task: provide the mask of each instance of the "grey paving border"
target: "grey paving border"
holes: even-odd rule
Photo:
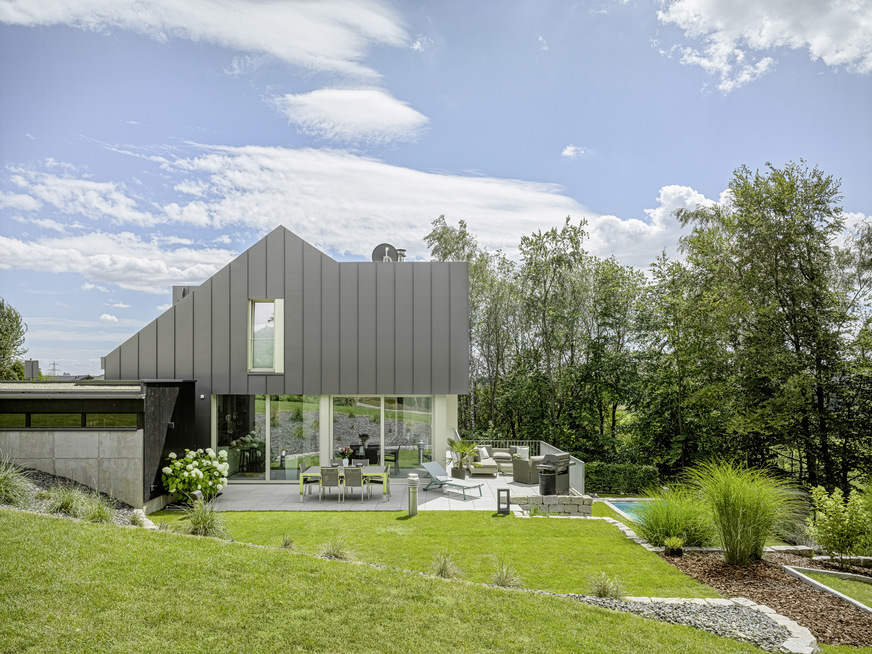
[[[863,583],[872,584],[872,579],[859,575],[834,571],[804,568],[795,566],[782,565],[782,569],[789,574],[796,577],[805,583],[815,588],[840,598],[861,610],[868,613],[872,613],[872,608],[818,581],[807,576],[805,573],[809,572],[844,579],[856,581]]]

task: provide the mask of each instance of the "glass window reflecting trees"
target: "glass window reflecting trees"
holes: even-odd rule
[[[272,300],[250,300],[249,335],[249,370],[257,372],[282,372],[284,356],[283,341],[283,302],[280,298]]]

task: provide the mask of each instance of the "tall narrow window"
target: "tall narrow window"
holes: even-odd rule
[[[251,300],[250,305],[250,321],[249,366],[251,371],[274,372],[283,372],[283,340],[282,317],[283,302],[279,299],[274,300]]]

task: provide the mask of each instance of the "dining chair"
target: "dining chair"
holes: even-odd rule
[[[313,477],[306,478],[302,477],[303,473],[309,468],[301,459],[300,464],[300,473],[305,491],[306,492],[311,493],[311,486],[318,483],[318,479]]]
[[[367,459],[353,459],[352,461],[352,465],[356,467],[361,467],[369,465],[369,460]]]
[[[346,467],[344,470],[344,476],[345,492],[347,496],[348,488],[356,487],[360,488],[361,502],[362,504],[364,495],[363,491],[364,487],[369,485],[369,479],[363,477],[362,468],[354,466],[356,467]]]
[[[331,459],[330,462],[330,466],[333,467],[341,467],[342,465],[342,460],[340,459]]]
[[[322,501],[324,488],[336,487],[339,491],[339,502],[343,502],[343,490],[342,485],[343,481],[340,475],[340,469],[337,467],[322,467],[320,472],[319,487],[319,503]]]
[[[380,485],[384,485],[385,481],[383,477],[372,477],[368,477],[368,491],[371,496],[371,489],[373,484]],[[387,494],[389,498],[391,495],[389,482],[387,482]],[[388,466],[383,466],[382,468],[384,472],[388,472]]]

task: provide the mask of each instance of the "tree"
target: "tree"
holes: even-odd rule
[[[799,456],[800,475],[811,484],[832,488],[844,475],[834,444],[843,438],[833,411],[838,404],[838,380],[844,376],[846,341],[857,328],[858,312],[868,294],[868,260],[842,252],[836,243],[844,230],[838,180],[800,162],[753,173],[745,166],[736,170],[729,185],[730,201],[724,204],[677,212],[684,225],[693,225],[693,232],[681,241],[695,280],[697,298],[717,298],[717,303],[708,303],[723,342],[730,349],[737,392],[730,430],[743,438],[742,449],[750,466],[775,462],[777,455]]]
[[[0,379],[23,379],[23,368],[20,362],[20,358],[27,350],[23,346],[27,326],[24,322],[19,312],[2,298],[0,298]]]

